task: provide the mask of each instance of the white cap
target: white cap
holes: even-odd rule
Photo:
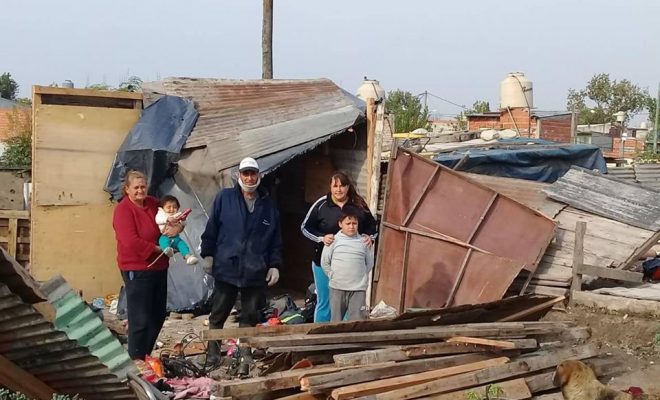
[[[242,172],[246,170],[254,170],[258,172],[259,168],[258,164],[256,160],[250,157],[246,157],[240,162],[239,167],[239,172]]]

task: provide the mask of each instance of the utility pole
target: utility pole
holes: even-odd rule
[[[658,90],[656,99],[655,120],[653,130],[654,130],[653,141],[653,151],[655,155],[657,152],[658,133],[660,126],[660,110],[659,112],[660,106],[660,82],[658,85]]]
[[[263,14],[262,37],[262,79],[273,79],[272,43],[273,23],[273,0],[263,0]]]

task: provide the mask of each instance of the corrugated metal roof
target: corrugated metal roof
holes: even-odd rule
[[[562,116],[571,115],[571,111],[551,111],[533,110],[532,112],[532,116],[540,119],[547,118]]]
[[[24,302],[4,284],[0,282],[0,354],[62,394],[79,394],[82,398],[90,400],[115,399],[136,399],[134,393],[115,375],[84,347],[80,346],[75,340],[70,340],[65,333],[58,330],[39,312],[32,306]]]
[[[46,297],[39,287],[38,283],[27,274],[23,267],[10,256],[4,248],[0,248],[0,281],[6,284],[12,292],[20,296],[22,300],[30,304],[45,301]]]
[[[659,192],[636,184],[612,178],[584,169],[574,166],[562,177],[543,191],[551,198],[568,204],[576,208],[644,229],[655,231],[660,231],[660,206],[657,201]]]
[[[179,96],[193,100],[200,116],[184,148],[208,147],[210,156],[214,163],[217,171],[232,167],[246,156],[258,158],[341,131],[355,124],[364,114],[364,103],[327,79],[303,80],[230,80],[182,78],[168,78],[164,81],[143,83],[143,91],[147,99],[163,94]]]
[[[85,347],[105,365],[109,368],[110,372],[122,380],[125,380],[128,372],[137,372],[136,367],[123,347],[101,320],[71,288],[61,276],[57,276],[42,286],[43,290],[48,296],[49,301],[57,311],[54,323],[56,328],[66,333],[69,338],[76,341],[81,346]]]

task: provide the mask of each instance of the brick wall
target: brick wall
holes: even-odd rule
[[[571,143],[571,115],[561,115],[554,117],[549,117],[540,119],[540,138],[542,139],[554,141],[562,143]]]
[[[500,118],[497,116],[490,116],[486,117],[482,116],[468,116],[468,131],[476,131],[484,129],[500,129]]]
[[[634,158],[637,153],[644,151],[645,142],[634,138],[629,138],[625,140],[624,145],[624,150],[623,157],[621,157],[621,138],[613,138],[611,151],[603,150],[603,156],[607,158],[612,158],[616,159],[621,158]]]
[[[510,129],[519,132],[521,137],[533,137],[535,130],[535,124],[532,120],[530,127],[530,117],[528,109],[524,108],[512,108],[509,114],[509,110],[502,110],[500,118],[501,128],[504,129]]]
[[[16,112],[19,118],[28,119],[30,118],[30,114],[31,112],[29,108],[0,108],[0,141],[4,141],[10,137],[15,133],[10,131],[10,125],[9,121],[11,117]]]

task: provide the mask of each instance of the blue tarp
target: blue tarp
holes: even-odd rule
[[[537,139],[508,139],[500,140],[488,148],[482,147],[473,147],[435,155],[433,160],[445,166],[452,168],[467,155],[468,159],[460,166],[459,171],[495,176],[523,179],[551,183],[563,176],[573,165],[592,170],[597,170],[602,173],[607,173],[606,163],[599,147],[591,145],[580,145],[563,144]]]

